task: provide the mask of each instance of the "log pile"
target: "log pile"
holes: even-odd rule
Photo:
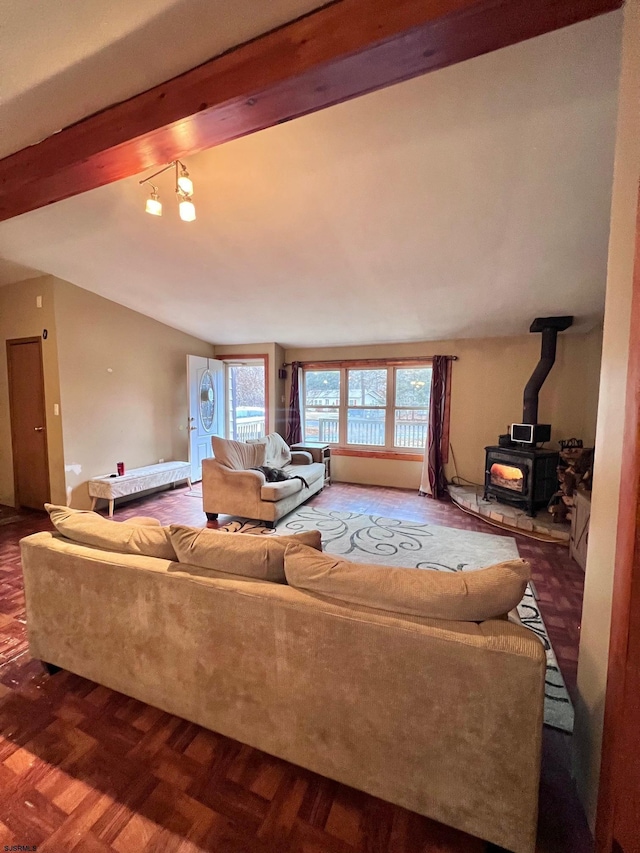
[[[579,490],[584,491],[591,491],[591,486],[594,448],[583,448],[582,441],[575,439],[570,439],[560,442],[561,449],[559,454],[560,460],[557,470],[559,487],[550,500],[548,508],[553,517],[553,522],[571,521],[575,492]]]

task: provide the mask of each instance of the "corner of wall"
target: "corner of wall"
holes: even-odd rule
[[[612,201],[601,375],[594,471],[594,478],[577,677],[579,700],[576,707],[576,726],[573,742],[577,786],[591,827],[595,826],[599,782],[608,663],[621,476],[623,466],[624,406],[629,355],[630,324],[638,210],[638,188],[640,177],[640,114],[637,109],[640,98],[640,0],[628,0],[624,10],[623,45]]]

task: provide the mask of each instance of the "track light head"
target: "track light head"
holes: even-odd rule
[[[193,203],[190,199],[182,199],[179,203],[179,214],[181,219],[188,222],[196,220],[196,214],[195,207]]]
[[[193,183],[186,168],[182,163],[181,165],[181,170],[177,180],[178,187],[184,195],[190,197],[193,193]]]
[[[145,208],[146,212],[152,215],[158,216],[162,216],[162,204],[159,199],[158,191],[155,186],[151,185],[152,189],[150,198],[147,199]]]

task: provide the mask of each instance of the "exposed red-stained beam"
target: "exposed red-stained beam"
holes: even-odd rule
[[[87,118],[36,144],[0,160],[0,221],[141,172],[149,168],[369,92],[621,7],[623,0],[340,0],[234,49],[156,87]]]

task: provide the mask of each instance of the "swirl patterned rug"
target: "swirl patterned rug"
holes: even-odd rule
[[[323,548],[326,552],[347,557],[354,561],[452,572],[470,571],[519,556],[516,543],[513,538],[343,511],[320,510],[312,507],[303,507],[283,518],[277,525],[276,535],[318,528],[322,532]],[[572,733],[574,714],[572,705],[532,589],[529,585],[517,611],[521,622],[538,636],[544,644],[547,658],[547,670],[545,690],[545,724]],[[255,524],[233,521],[221,528],[233,532],[272,534],[271,530]]]

